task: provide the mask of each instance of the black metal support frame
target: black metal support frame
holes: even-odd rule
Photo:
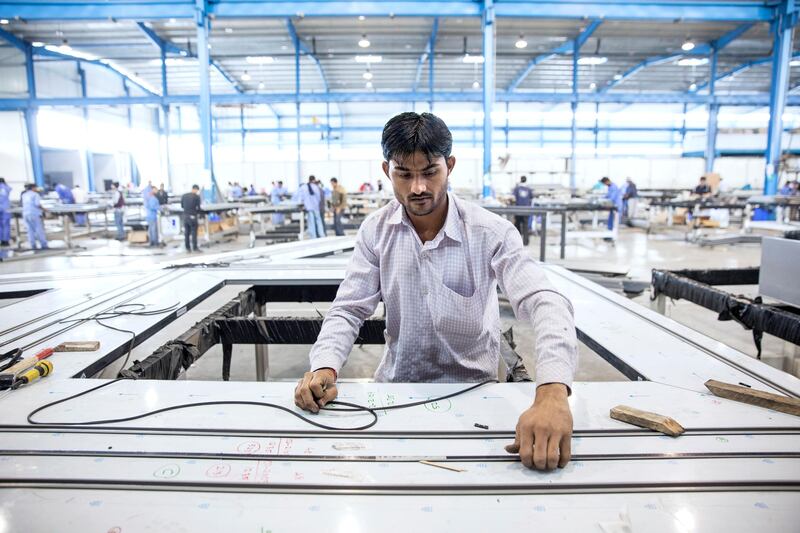
[[[718,320],[723,321],[734,320],[748,330],[752,330],[758,358],[761,359],[761,343],[764,332],[800,346],[800,310],[790,306],[764,304],[760,297],[753,299],[740,295],[735,295],[713,287],[713,285],[753,285],[759,282],[759,268],[746,268],[744,269],[709,270],[690,270],[672,271],[653,269],[652,274],[652,299],[662,295],[677,299],[685,299],[718,313]]]

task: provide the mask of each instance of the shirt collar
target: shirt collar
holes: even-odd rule
[[[457,201],[455,197],[452,193],[448,193],[448,211],[445,222],[442,230],[447,237],[457,242],[462,243],[461,216],[458,210]],[[396,206],[394,211],[388,218],[386,223],[394,225],[403,223],[413,229],[413,225],[408,217],[404,207],[400,202],[396,202]]]

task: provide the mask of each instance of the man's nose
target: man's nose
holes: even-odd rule
[[[418,176],[413,180],[411,190],[412,194],[419,195],[425,193],[427,189],[426,187],[425,180]]]

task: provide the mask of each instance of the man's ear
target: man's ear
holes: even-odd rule
[[[391,177],[389,174],[389,162],[387,161],[383,161],[382,164],[382,168],[384,173],[390,180],[391,182]]]
[[[448,176],[453,170],[456,162],[456,158],[453,156],[451,156],[446,159],[446,163],[448,170]]]

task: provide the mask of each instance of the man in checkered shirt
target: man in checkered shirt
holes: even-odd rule
[[[505,448],[511,453],[518,453],[525,466],[540,469],[563,467],[569,462],[572,417],[567,400],[577,363],[577,343],[571,305],[548,281],[543,271],[526,252],[518,232],[509,222],[448,192],[448,180],[457,160],[451,155],[452,135],[443,121],[432,114],[406,113],[396,116],[387,123],[382,134],[383,170],[393,185],[395,200],[369,216],[360,227],[351,261],[310,356],[311,367],[295,389],[295,404],[314,413],[337,396],[336,381],[363,323],[383,299],[386,309],[386,350],[374,378],[380,382],[476,382],[497,377],[500,347],[500,326],[497,284],[512,304],[517,318],[532,323],[536,339],[536,393],[532,406],[520,415],[514,443]]]

